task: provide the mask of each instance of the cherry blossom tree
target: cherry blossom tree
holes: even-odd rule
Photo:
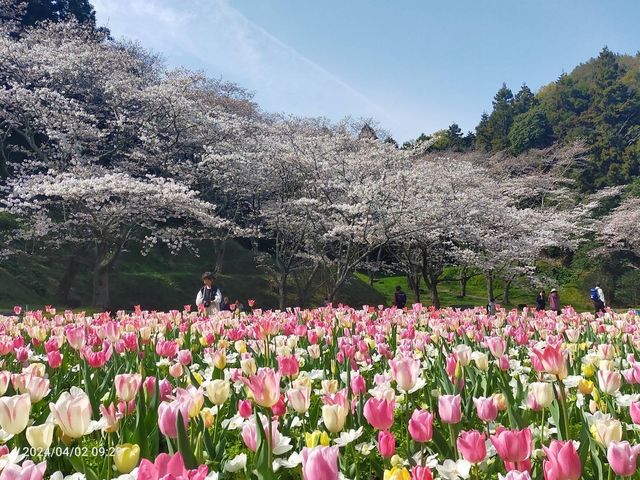
[[[93,292],[92,304],[105,308],[109,306],[109,274],[123,250],[133,241],[140,240],[149,247],[160,241],[165,242],[173,251],[182,248],[193,240],[225,226],[225,221],[216,215],[214,206],[198,198],[197,192],[168,179],[154,177],[136,178],[124,173],[99,172],[82,167],[71,172],[38,174],[12,181],[10,194],[3,202],[6,211],[21,218],[20,238],[44,248],[53,245],[78,245],[89,244],[94,247]]]
[[[640,257],[640,198],[636,197],[628,197],[615,209],[609,214],[602,219],[597,221],[594,226],[599,240],[609,251],[616,251],[630,253],[636,257]]]

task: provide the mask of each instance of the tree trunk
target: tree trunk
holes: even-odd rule
[[[56,302],[63,306],[68,306],[70,290],[74,280],[81,267],[81,263],[78,257],[84,250],[79,250],[74,252],[72,256],[69,258],[64,272],[58,283],[55,296]]]
[[[221,272],[223,267],[227,241],[226,239],[214,239],[215,260],[214,271],[213,273],[217,274]]]
[[[286,304],[287,288],[288,274],[281,274],[279,277],[278,291],[278,295],[279,309],[284,310]]]
[[[486,275],[487,285],[487,289],[488,297],[489,299],[494,298],[494,282],[493,271],[488,271]]]
[[[436,308],[440,308],[440,302],[438,290],[437,288],[438,284],[438,279],[437,275],[430,274],[430,278],[429,285],[431,297],[431,301],[432,305]]]
[[[408,283],[415,297],[415,303],[420,303],[420,276],[415,276],[408,272],[407,277]]]
[[[466,266],[461,268],[459,281],[460,283],[460,293],[459,297],[461,298],[465,298],[467,293],[467,284],[470,277],[467,275],[468,271],[468,266],[467,268]]]
[[[110,307],[109,284],[110,265],[106,264],[99,258],[98,258],[95,265],[93,279],[93,292],[92,305],[106,310]]]
[[[510,287],[512,283],[513,279],[514,278],[510,278],[506,280],[505,281],[504,286],[503,301],[504,305],[509,305],[510,303]]]

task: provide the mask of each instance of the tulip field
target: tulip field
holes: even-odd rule
[[[562,313],[504,310],[491,317],[482,310],[433,309],[416,304],[412,309],[327,307],[310,310],[223,312],[209,315],[186,308],[165,313],[141,311],[93,314],[15,309],[15,315],[0,317],[0,479],[205,479],[382,479],[386,480],[473,479],[543,479],[557,480],[639,478],[636,462],[640,449],[640,320],[634,311],[596,316],[566,308]]]

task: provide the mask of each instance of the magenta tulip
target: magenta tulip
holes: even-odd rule
[[[498,427],[496,434],[491,436],[490,440],[498,454],[505,464],[508,470],[518,470],[522,471],[531,469],[529,460],[532,450],[532,434],[530,429],[526,428],[522,430],[508,430],[503,427]]]
[[[413,440],[419,443],[429,442],[432,438],[433,434],[433,416],[428,410],[419,410],[415,409],[409,421],[408,428],[410,434]]]
[[[371,426],[379,430],[388,430],[393,425],[394,419],[394,414],[395,400],[389,401],[385,399],[378,399],[373,397],[368,399],[364,406],[363,414]]]
[[[548,448],[542,445],[548,459],[543,462],[543,467],[545,480],[578,480],[581,476],[581,472],[582,468],[580,459],[572,441],[565,442],[553,440]]]
[[[313,448],[303,448],[301,453],[302,457],[302,472],[303,480],[337,480],[339,476],[338,461],[339,447],[335,446],[330,447],[326,446],[318,446]]]
[[[388,458],[392,457],[395,453],[396,447],[396,442],[394,434],[388,431],[380,431],[378,435],[378,445],[381,456]]]
[[[470,431],[465,431],[461,432],[457,440],[457,447],[465,460],[473,464],[478,464],[485,460],[486,453],[485,435],[477,431],[474,430]]]

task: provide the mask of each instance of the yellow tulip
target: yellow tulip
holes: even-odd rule
[[[384,470],[384,480],[411,480],[411,476],[408,470],[405,468],[394,467],[390,470]]]
[[[321,432],[316,430],[317,431],[315,431],[311,433],[305,432],[305,443],[307,448],[313,448],[317,446],[319,444]]]
[[[581,370],[584,377],[588,378],[592,377],[595,373],[595,369],[593,365],[591,364],[584,364],[581,366]]]
[[[594,390],[594,384],[593,382],[588,380],[583,379],[579,381],[578,388],[580,392],[584,395],[590,395]]]
[[[137,466],[140,455],[140,447],[136,444],[130,444],[122,444],[115,447],[114,458],[114,462],[116,467],[119,472],[125,474],[129,473]]]

